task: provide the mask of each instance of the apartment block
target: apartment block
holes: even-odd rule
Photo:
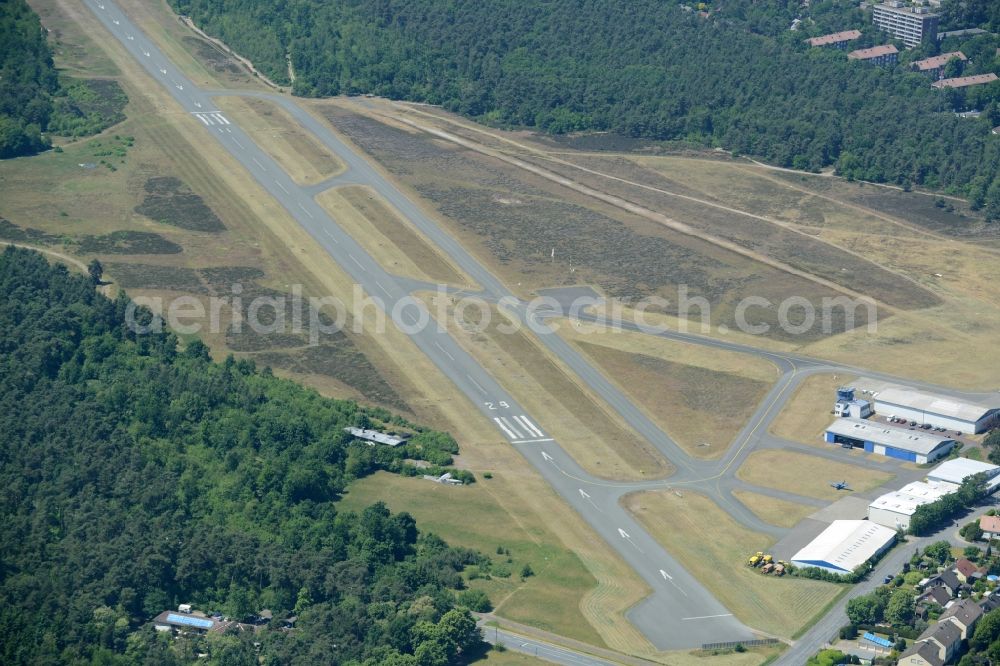
[[[879,29],[902,41],[906,46],[911,47],[919,44],[925,39],[936,39],[940,15],[929,12],[929,8],[921,6],[912,7],[906,6],[898,0],[891,0],[886,3],[875,5],[873,9],[873,23]]]

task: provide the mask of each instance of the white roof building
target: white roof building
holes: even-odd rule
[[[404,443],[406,440],[405,438],[395,437],[382,432],[368,429],[362,429],[354,427],[348,427],[343,429],[357,438],[373,443],[383,444],[394,447]]]
[[[875,398],[875,411],[886,416],[890,414],[917,421],[921,425],[925,423],[962,432],[979,433],[996,424],[1000,409],[996,406],[970,400],[961,400],[957,398],[901,386],[890,386],[878,392]]]
[[[945,462],[930,471],[926,477],[930,481],[945,482],[960,485],[966,479],[974,475],[983,473],[989,481],[989,486],[992,492],[1000,483],[1000,479],[995,478],[1000,474],[1000,466],[967,458],[955,458]]]
[[[942,497],[958,489],[958,484],[932,481],[928,482],[916,481],[908,484],[898,490],[882,495],[869,504],[868,517],[869,521],[894,529],[908,529],[910,520],[913,514],[919,506],[936,501]]]
[[[817,567],[838,574],[849,573],[885,550],[893,543],[896,537],[895,530],[869,521],[859,520],[835,520],[819,535],[792,557],[791,563],[798,567]]]

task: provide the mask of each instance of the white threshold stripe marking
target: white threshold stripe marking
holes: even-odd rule
[[[467,374],[467,378],[483,393],[484,393],[485,395],[486,391],[472,376]]]
[[[275,182],[278,186],[285,194],[289,194],[289,191],[285,188],[283,184],[277,180],[275,180]]]
[[[529,431],[529,434],[539,437],[543,437],[544,433],[528,419],[526,415],[514,416],[514,419]]]
[[[527,426],[522,419],[524,417],[516,415],[512,417],[515,422],[520,426],[526,430],[529,437],[536,436],[541,436],[540,432],[536,433],[533,429]]]
[[[730,617],[733,615],[730,613],[725,613],[727,614],[722,614],[702,616],[682,618],[682,621],[697,620],[719,618],[726,617]]]
[[[555,440],[552,438],[542,438],[538,439],[534,439],[514,440],[510,443],[515,444],[537,443],[546,442],[550,442]]]
[[[212,124],[203,116],[199,115],[197,116],[203,123],[203,124],[207,126]]]
[[[516,438],[523,438],[523,436],[518,429],[518,428],[508,421],[506,417],[499,417],[515,434]]]
[[[453,356],[437,342],[435,342],[434,345],[452,361],[454,361],[455,360]]]
[[[493,419],[497,425],[501,428],[508,437],[513,439],[517,437],[502,421],[499,417]]]

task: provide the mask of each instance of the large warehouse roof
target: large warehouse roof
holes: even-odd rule
[[[896,491],[885,494],[874,500],[868,507],[886,510],[903,515],[912,515],[918,506],[933,502],[958,489],[957,485],[949,483],[916,481],[908,484]]]
[[[371,442],[385,444],[391,446],[397,446],[406,442],[405,438],[395,437],[378,431],[353,427],[346,427],[344,430],[357,438]]]
[[[1000,474],[1000,466],[965,458],[956,458],[947,461],[930,471],[927,475],[929,479],[957,484],[961,484],[965,479],[979,473],[985,473],[988,479]]]
[[[167,622],[174,624],[195,627],[201,629],[211,629],[215,623],[211,620],[194,616],[170,613],[166,618]]]
[[[805,40],[812,46],[822,46],[855,40],[861,37],[862,33],[857,30],[849,30],[815,37]]]
[[[877,402],[915,409],[939,415],[971,422],[976,422],[988,413],[997,408],[981,403],[967,401],[913,389],[887,388],[879,392],[876,398]]]
[[[895,448],[926,455],[930,453],[944,442],[952,440],[948,438],[921,431],[886,426],[877,422],[851,418],[838,418],[831,425],[827,427],[827,431],[842,436],[864,441],[870,441]]]
[[[792,557],[793,564],[803,567],[814,566],[842,571],[848,573],[867,561],[893,541],[896,535],[895,531],[887,527],[865,520],[835,520],[811,542]]]

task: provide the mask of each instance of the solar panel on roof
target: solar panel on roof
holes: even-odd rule
[[[171,623],[194,627],[202,629],[209,629],[213,626],[214,622],[206,619],[184,615],[174,614],[172,613],[167,615],[167,621]]]
[[[893,647],[893,643],[889,640],[875,635],[869,632],[865,632],[863,635],[864,639],[883,647],[889,648]]]

